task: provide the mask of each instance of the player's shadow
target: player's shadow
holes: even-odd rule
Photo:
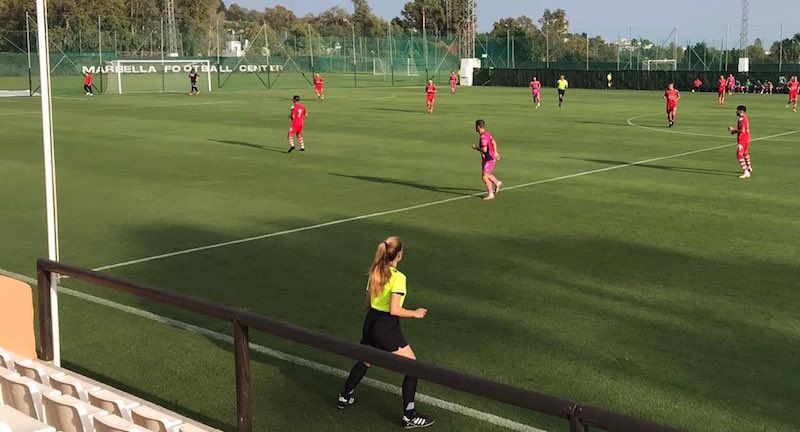
[[[392,184],[410,187],[428,191],[464,196],[470,196],[481,191],[480,190],[472,188],[443,187],[402,180],[389,178],[369,176],[348,175],[336,173],[328,173],[329,175],[354,179],[364,181],[383,184]]]
[[[246,147],[261,150],[282,153],[286,153],[286,149],[281,149],[273,147],[245,142],[241,141],[227,140],[223,140],[209,139],[209,141],[217,142],[224,144]]]
[[[731,176],[735,172],[728,170],[723,170],[683,167],[642,163],[642,164],[631,165],[638,167],[670,171],[689,173],[706,175],[727,176]],[[615,166],[632,164],[630,162],[595,159],[578,158],[570,157],[563,157],[566,159],[580,160],[600,164]]]

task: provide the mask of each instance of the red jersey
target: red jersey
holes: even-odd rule
[[[437,90],[436,86],[433,84],[429,84],[431,85],[426,85],[426,93],[429,95],[435,95]]]
[[[303,125],[304,119],[307,114],[305,106],[298,102],[293,105],[291,109],[291,113],[292,125]]]
[[[314,83],[316,87],[322,87],[323,85],[323,79],[320,77],[314,77]]]
[[[796,81],[793,81],[788,83],[788,88],[790,93],[793,93],[797,94],[800,89],[800,82]]]
[[[452,74],[450,78],[450,84],[452,85],[456,85],[458,80],[458,77],[454,74]]]
[[[724,78],[720,78],[718,81],[720,91],[724,91],[726,87],[726,81]]]
[[[85,85],[90,86],[92,85],[92,78],[91,74],[87,73],[85,76]]]
[[[539,91],[541,85],[539,81],[533,81],[530,83],[530,87],[533,92],[535,92]]]
[[[737,140],[738,144],[747,145],[749,144],[750,140],[749,119],[745,114],[741,114],[738,120],[738,130],[741,132],[738,132],[738,138]]]
[[[671,105],[676,105],[678,100],[680,96],[679,91],[675,89],[669,90],[669,89],[665,91],[664,96],[666,99],[668,104]]]
[[[694,87],[700,87],[702,85],[702,81],[700,79],[696,79],[694,82]]]

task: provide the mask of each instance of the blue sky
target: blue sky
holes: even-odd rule
[[[648,0],[603,0],[599,1],[583,0],[540,1],[535,0],[478,0],[479,31],[489,31],[494,23],[501,17],[527,15],[537,21],[545,8],[553,9],[562,8],[566,10],[571,32],[587,32],[591,35],[598,34],[609,40],[630,35],[644,37],[655,40],[668,38],[674,27],[679,27],[679,44],[694,43],[704,40],[717,46],[722,45],[727,33],[730,47],[736,45],[739,33],[741,12],[739,0],[671,0],[667,2]],[[779,39],[781,11],[786,11],[789,4],[784,0],[751,0],[749,41],[758,36],[768,42]],[[338,5],[352,12],[352,2],[345,0],[223,0],[228,5],[234,2],[246,8],[261,10],[266,7],[281,5],[293,10],[299,16],[312,12],[317,13]],[[372,0],[368,2],[376,14],[387,19],[398,16],[406,0]],[[784,37],[800,32],[800,14],[789,15],[784,26]]]

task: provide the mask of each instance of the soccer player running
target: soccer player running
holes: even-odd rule
[[[304,127],[304,118],[308,115],[304,105],[300,103],[300,96],[294,94],[293,99],[293,105],[291,109],[289,117],[291,121],[290,127],[288,133],[288,140],[289,146],[288,153],[291,153],[295,149],[294,138],[295,134],[297,136],[300,146],[300,151],[305,151],[304,140],[302,134]]]
[[[458,77],[455,71],[453,71],[450,77],[450,81],[451,95],[455,95],[456,88],[458,81]]]
[[[563,103],[565,92],[568,87],[568,81],[566,80],[564,75],[560,75],[560,77],[558,81],[557,82],[557,86],[559,98],[559,105],[557,106],[561,107]]]
[[[702,81],[700,78],[696,78],[693,83],[692,93],[699,92],[702,85]]]
[[[794,112],[798,111],[797,110],[798,98],[798,92],[800,92],[800,81],[798,81],[798,76],[793,76],[787,84],[787,86],[789,93],[789,100],[787,104],[787,109],[791,105]]]
[[[679,91],[674,88],[674,83],[669,83],[668,87],[665,91],[664,98],[667,102],[666,109],[667,118],[669,127],[673,127],[677,108],[678,100],[680,99],[680,95]]]
[[[718,105],[724,105],[725,99],[726,85],[727,83],[723,75],[721,75],[718,81]]]
[[[411,310],[402,307],[407,297],[406,276],[396,268],[403,257],[402,241],[393,235],[379,244],[370,270],[366,291],[366,306],[368,310],[363,323],[361,344],[371,346],[416,361],[415,353],[407,342],[401,329],[400,318],[411,318],[424,319],[428,309],[422,308]],[[402,421],[406,429],[423,428],[434,424],[434,420],[421,415],[415,411],[415,397],[418,379],[407,375],[404,378],[402,386],[403,412]],[[342,391],[338,396],[337,408],[344,409],[355,404],[353,393],[368,371],[370,365],[364,362],[358,362],[353,366]]]
[[[86,72],[84,76],[84,86],[83,86],[85,93],[86,91],[86,96],[93,96],[92,85],[93,80],[92,76],[90,72]]]
[[[538,80],[536,76],[534,76],[529,86],[532,92],[532,95],[535,108],[539,109],[540,105],[540,90],[541,84]]]
[[[434,106],[436,97],[437,89],[432,80],[429,79],[425,89],[426,93],[427,107],[427,112],[433,115]]]
[[[197,74],[195,68],[192,68],[192,69],[189,74],[189,76],[191,87],[189,95],[191,96],[195,94],[199,95],[199,90],[197,86],[198,75]]]
[[[479,136],[478,144],[473,144],[472,148],[480,152],[482,160],[482,179],[487,189],[488,194],[482,199],[486,201],[495,199],[495,194],[499,192],[504,182],[497,179],[493,174],[495,163],[500,157],[497,147],[497,143],[490,133],[485,128],[485,121],[478,119],[475,124],[475,129]]]
[[[322,78],[319,73],[315,73],[315,75],[313,79],[314,83],[315,93],[318,99],[324,101],[324,83]]]
[[[738,126],[730,126],[728,129],[731,134],[737,134],[737,158],[743,170],[743,174],[739,178],[745,179],[750,178],[752,170],[749,152],[750,135],[749,120],[746,114],[746,108],[743,104],[737,107]]]

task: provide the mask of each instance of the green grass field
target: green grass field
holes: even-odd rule
[[[667,129],[659,92],[569,90],[564,108],[556,108],[555,90],[545,89],[542,109],[533,110],[527,89],[462,87],[454,97],[442,90],[434,117],[425,113],[423,88],[329,88],[326,102],[317,102],[309,88],[210,93],[192,99],[184,94],[69,96],[54,99],[61,260],[145,283],[247,309],[355,341],[360,338],[365,274],[378,242],[393,234],[405,239],[405,258],[401,265],[409,280],[408,307],[428,307],[426,320],[405,322],[405,333],[420,359],[480,376],[695,431],[791,431],[797,427],[792,411],[800,402],[800,384],[793,374],[800,366],[800,326],[795,307],[800,300],[800,217],[798,187],[800,116],[784,108],[785,96],[731,96],[724,107],[716,106],[716,95],[683,93],[675,129]],[[63,364],[226,430],[236,428],[232,346],[208,336],[178,329],[67,295],[61,295]],[[256,430],[398,430],[401,403],[398,395],[363,386],[356,407],[341,413],[332,405],[344,379],[263,354],[253,353]],[[0,117],[5,125],[0,155],[2,269],[33,277],[36,257],[46,256],[44,199],[39,98],[0,99]],[[479,155],[472,150],[475,118],[485,119],[503,154],[495,172],[507,187],[492,203],[480,200]],[[548,431],[568,431],[565,423],[421,382],[422,393]],[[228,334],[231,325],[65,280],[66,287]],[[738,103],[747,103],[752,132],[753,179],[740,180],[733,138],[727,133]],[[291,94],[301,93],[308,109],[305,153],[285,154]],[[437,418],[437,431],[505,430],[498,425],[420,403],[420,411]],[[254,343],[348,371],[351,361],[251,333]],[[395,374],[373,369],[368,376],[397,386],[402,378]],[[242,239],[247,241],[192,252],[187,250]],[[173,252],[174,256],[130,262]]]

